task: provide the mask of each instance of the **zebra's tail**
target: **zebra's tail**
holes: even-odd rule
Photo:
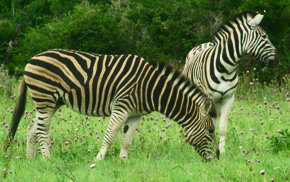
[[[10,125],[10,130],[7,138],[5,142],[4,148],[4,152],[6,152],[10,145],[10,144],[14,137],[21,119],[21,118],[23,115],[25,108],[26,99],[27,85],[25,82],[24,77],[23,77],[20,83],[19,90],[19,94],[18,99],[16,105],[14,109],[11,126]]]

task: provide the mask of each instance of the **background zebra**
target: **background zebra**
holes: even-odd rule
[[[215,129],[211,117],[216,118],[217,114],[211,99],[196,86],[182,76],[183,75],[171,67],[164,64],[160,64],[160,68],[170,76],[166,77],[142,58],[135,55],[121,55],[117,56],[109,55],[101,55],[75,51],[63,50],[52,50],[39,54],[32,58],[26,66],[24,76],[20,84],[20,92],[19,99],[14,112],[12,120],[12,127],[9,133],[9,137],[5,152],[16,132],[19,123],[24,111],[26,91],[28,86],[35,105],[37,109],[36,117],[32,121],[27,130],[28,134],[27,147],[27,158],[35,158],[36,139],[38,138],[40,144],[43,157],[50,157],[48,145],[49,130],[52,116],[59,107],[64,104],[77,112],[88,115],[95,116],[111,116],[102,146],[97,156],[97,160],[102,160],[115,138],[124,123],[120,156],[126,156],[134,136],[134,132],[140,120],[142,115],[155,111],[159,111],[168,117],[178,122],[181,126],[185,128],[187,141],[194,146],[197,151],[201,156],[205,157],[211,154],[210,142],[215,142],[215,149],[218,157],[219,153],[216,142],[214,133]]]
[[[225,152],[225,137],[227,129],[228,115],[234,100],[234,96],[238,82],[237,66],[240,59],[243,54],[249,54],[255,57],[265,63],[269,66],[273,66],[278,64],[276,48],[272,45],[265,32],[259,25],[264,15],[251,11],[247,11],[237,15],[219,28],[215,34],[213,43],[206,43],[192,49],[188,54],[186,58],[186,63],[183,71],[186,76],[200,87],[200,88],[211,96],[216,105],[220,117],[219,130],[220,141],[219,146],[221,152]],[[217,120],[214,119],[215,126],[217,126]]]

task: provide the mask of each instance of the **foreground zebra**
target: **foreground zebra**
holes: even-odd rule
[[[249,54],[255,57],[270,66],[278,65],[277,53],[275,48],[270,41],[263,29],[258,26],[264,15],[249,11],[239,14],[221,26],[215,34],[213,43],[206,43],[192,49],[187,56],[183,72],[186,76],[200,87],[204,91],[211,96],[217,108],[218,113],[220,116],[219,131],[220,141],[219,148],[221,152],[225,152],[225,137],[227,129],[228,115],[234,100],[234,96],[238,82],[238,76],[237,69],[238,63],[243,54]],[[217,120],[214,119],[215,126],[217,126]]]
[[[16,132],[19,123],[24,111],[26,91],[28,86],[35,105],[37,109],[36,117],[32,121],[27,130],[28,134],[27,147],[27,158],[35,158],[36,139],[38,139],[40,144],[43,157],[50,157],[48,146],[49,130],[52,116],[57,109],[62,105],[66,105],[75,111],[84,114],[94,116],[111,116],[102,146],[97,156],[97,160],[103,160],[108,149],[112,144],[119,130],[124,124],[120,156],[127,156],[129,148],[133,139],[134,132],[140,120],[142,115],[147,114],[153,111],[159,111],[180,124],[185,130],[186,139],[197,151],[204,158],[211,154],[210,142],[215,142],[216,153],[218,158],[219,152],[214,134],[215,129],[211,117],[217,117],[215,108],[208,96],[201,91],[198,87],[183,77],[182,74],[171,67],[161,63],[158,67],[170,76],[166,77],[142,58],[135,55],[123,55],[117,56],[92,54],[83,52],[64,50],[51,50],[46,52],[39,54],[32,58],[26,66],[24,76],[20,84],[20,89],[19,98],[13,116],[11,129],[9,133],[9,138],[4,150],[6,151],[10,143]]]

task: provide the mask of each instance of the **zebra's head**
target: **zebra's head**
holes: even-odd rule
[[[215,127],[212,118],[216,118],[217,120],[217,112],[215,107],[211,99],[207,99],[199,108],[199,115],[198,120],[197,122],[199,126],[195,126],[194,129],[190,130],[190,129],[186,131],[186,137],[189,144],[193,146],[198,153],[205,159],[208,160],[213,156],[217,157],[219,160],[219,150],[215,135]]]
[[[253,14],[248,14],[247,19],[247,23],[249,27],[249,32],[246,47],[246,51],[249,55],[250,54],[263,62],[269,67],[273,67],[279,64],[279,60],[277,51],[276,49],[269,39],[266,33],[259,25],[262,20],[264,16],[265,11],[261,14],[257,14],[259,13]]]

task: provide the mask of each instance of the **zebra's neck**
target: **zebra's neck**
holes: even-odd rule
[[[218,30],[215,35],[214,40],[215,46],[214,51],[217,53],[212,55],[212,58],[215,62],[216,69],[218,69],[220,73],[230,74],[236,71],[237,66],[239,61],[244,53],[246,52],[247,48],[248,36],[250,27],[247,24],[247,19],[245,14],[244,16],[238,17],[226,23],[221,27]]]
[[[158,111],[164,114],[171,119],[176,121],[182,125],[186,120],[186,118],[196,112],[197,105],[200,106],[207,99],[207,95],[200,90],[197,86],[193,84],[185,78],[182,74],[177,71],[167,67],[166,66],[161,73],[159,72],[155,84],[159,86],[153,87],[152,94],[152,102],[154,106],[154,110]],[[161,71],[159,67],[158,70]]]

